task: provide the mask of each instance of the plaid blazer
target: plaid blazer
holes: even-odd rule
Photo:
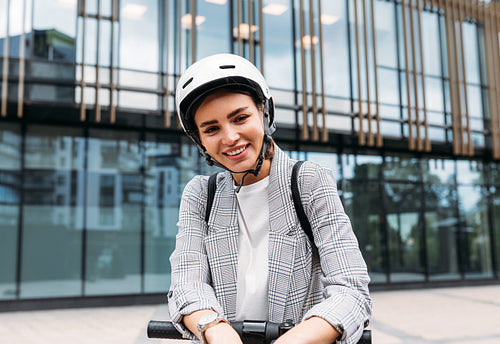
[[[276,146],[276,153],[272,161],[269,179],[269,220],[270,224],[269,241],[269,321],[280,322],[290,319],[297,323],[313,316],[320,316],[341,331],[342,335],[338,342],[347,344],[356,343],[371,316],[372,304],[368,289],[369,276],[348,217],[345,213],[337,192],[336,182],[332,171],[312,162],[305,162],[301,168],[298,177],[298,184],[304,209],[311,225],[318,252],[314,254],[306,234],[302,229],[292,201],[291,188],[291,173],[294,161]],[[214,309],[229,320],[234,320],[236,313],[238,246],[238,226],[237,205],[232,178],[229,172],[218,174],[216,191],[208,225],[204,220],[207,198],[208,176],[196,176],[186,186],[181,200],[176,247],[170,258],[172,269],[168,301],[171,320],[186,338],[197,338],[182,325],[182,316],[201,309]]]

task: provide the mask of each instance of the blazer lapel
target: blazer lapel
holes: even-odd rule
[[[238,252],[238,231],[237,206],[232,179],[229,172],[225,172],[222,179],[219,180],[211,212],[210,218],[208,222],[208,232],[205,241],[211,272],[213,286],[218,299],[226,313],[229,320],[234,320],[236,313],[237,279]]]
[[[290,181],[291,175],[290,160],[286,154],[276,147],[276,154],[272,161],[269,184],[269,210],[270,220],[269,247],[269,320],[275,322],[283,322],[285,313],[285,306],[293,272],[297,244],[295,212],[291,196],[291,185]]]

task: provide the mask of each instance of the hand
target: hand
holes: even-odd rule
[[[242,344],[241,338],[239,336],[232,326],[224,322],[222,322],[208,328],[205,332],[205,338],[209,344]]]
[[[312,317],[307,320],[295,326],[277,339],[273,344],[306,344],[310,343],[319,344],[333,344],[340,334],[332,325],[325,320],[319,317]]]

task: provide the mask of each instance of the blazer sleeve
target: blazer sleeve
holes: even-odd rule
[[[336,182],[332,171],[313,163],[306,163],[301,170],[299,176],[299,184],[302,200],[313,231],[315,243],[318,249],[323,276],[322,276],[324,300],[314,306],[305,314],[304,319],[316,316],[323,318],[342,333],[337,342],[345,344],[357,343],[371,316],[372,310],[372,301],[368,291],[369,278],[366,265],[359,248],[357,240],[351,226],[350,220],[344,210],[337,191]]]
[[[182,323],[182,317],[200,309],[212,309],[223,315],[223,310],[216,298],[215,293],[211,285],[211,275],[204,243],[207,231],[207,225],[204,218],[205,214],[207,194],[207,177],[196,176],[186,185],[182,197],[179,211],[178,232],[176,239],[176,247],[170,258],[171,268],[171,284],[168,294],[168,304],[171,320],[176,328],[182,333],[184,338],[195,340],[198,339]]]

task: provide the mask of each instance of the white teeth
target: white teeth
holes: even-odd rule
[[[243,146],[245,147],[241,147],[241,148],[234,151],[229,152],[225,153],[230,156],[233,156],[239,154],[244,151],[244,149],[247,147]]]

